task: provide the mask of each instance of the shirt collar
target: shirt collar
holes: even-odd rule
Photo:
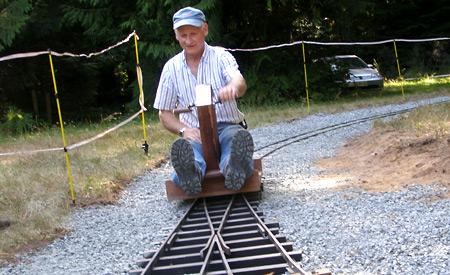
[[[209,47],[210,47],[205,41],[204,43],[205,47],[200,60],[200,64],[203,60],[207,60],[208,56],[209,56],[208,54],[210,50]],[[185,66],[187,66],[185,53],[183,49],[182,54],[182,61]]]

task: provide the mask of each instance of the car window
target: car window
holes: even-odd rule
[[[358,58],[350,57],[348,58],[337,58],[336,60],[336,64],[339,68],[352,69],[364,68],[368,68],[368,65],[362,60]]]

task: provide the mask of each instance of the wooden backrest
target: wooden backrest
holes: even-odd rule
[[[218,170],[219,168],[218,160],[220,156],[220,148],[218,136],[216,115],[214,105],[212,104],[205,106],[198,106],[197,109],[199,120],[201,137],[202,147],[204,157],[207,167],[207,171]]]

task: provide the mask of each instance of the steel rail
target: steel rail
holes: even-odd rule
[[[208,226],[210,230],[211,233],[209,238],[206,244],[203,249],[200,250],[200,254],[202,258],[205,258],[205,251],[208,250],[209,252],[209,249],[213,241],[215,234],[215,230],[209,214],[206,203],[206,199],[203,199],[203,206],[206,218],[207,218]]]
[[[137,265],[142,268],[128,271],[131,274],[193,274],[264,274],[268,273],[275,274],[282,274],[291,269],[274,245],[265,235],[264,229],[258,224],[249,209],[248,204],[263,221],[265,215],[258,209],[259,199],[247,194],[247,204],[238,196],[230,196],[196,201],[191,207],[180,223],[172,233],[168,235],[168,241],[161,245],[157,252],[153,251],[144,252],[143,258],[137,261]],[[264,221],[267,226],[283,246],[289,255],[299,262],[302,256],[300,251],[293,251],[293,243],[287,241],[286,237],[279,234],[279,223],[270,221]],[[204,258],[199,251],[204,248],[211,235],[211,228],[215,229],[215,233]],[[231,254],[227,256],[221,246],[220,236],[230,249]]]
[[[265,153],[260,157],[262,158],[266,157],[285,147],[298,142],[304,140],[332,131],[342,128],[348,127],[353,125],[363,123],[372,120],[398,115],[409,111],[400,111],[395,113],[378,115],[344,122],[344,123],[335,124],[324,127],[289,137],[272,143],[264,146],[255,150],[255,152],[271,147],[271,146],[280,145],[266,153]]]
[[[295,261],[290,256],[271,231],[265,224],[257,214],[251,206],[246,197],[242,195],[242,198],[255,219],[262,228],[267,236],[271,239],[272,242],[275,246],[278,251],[285,260],[292,272],[290,273],[294,273],[303,275],[307,275],[308,273],[300,267],[300,265]]]
[[[183,223],[189,215],[192,210],[193,210],[195,205],[196,205],[197,199],[193,201],[193,202],[189,208],[177,224],[170,234],[165,243],[162,244],[159,248],[156,253],[154,253],[150,260],[141,273],[146,275],[150,273],[151,269],[156,265],[159,258],[163,253],[165,251],[169,250],[173,243],[177,234]]]
[[[365,117],[334,124],[323,127],[291,136],[290,137],[278,140],[255,149],[255,153],[274,146],[279,145],[261,156],[263,158],[268,156],[283,148],[306,139],[317,136],[324,133],[347,127],[353,125],[362,123],[373,120],[394,116],[413,111],[414,110],[420,107],[425,107],[423,106],[416,106],[392,112],[370,116]],[[439,102],[433,103],[427,105],[435,105],[442,104],[450,102],[450,100],[444,100]]]
[[[223,249],[227,255],[230,255],[230,250],[229,246],[227,246],[221,235],[221,233],[224,227],[226,221],[228,217],[232,206],[234,202],[235,196],[232,196],[232,197],[222,217],[221,221],[217,230],[215,230],[211,221],[207,208],[206,204],[206,200],[204,198],[204,210],[207,217],[210,228],[212,233],[208,241],[205,246],[200,252],[203,258],[204,256],[204,251],[208,249],[211,244],[213,239],[216,234],[222,250]]]
[[[201,269],[200,274],[206,274],[207,269],[213,254],[213,249],[216,244],[218,248],[221,258],[227,274],[232,274],[231,269],[226,259],[225,254],[229,255],[231,254],[229,246],[227,246],[221,235],[223,229],[226,221],[229,215],[232,204],[233,206],[235,196],[232,197],[222,217],[218,230],[215,230],[210,217],[209,212],[207,208],[206,201],[207,200],[203,199],[205,215],[206,215],[210,229],[211,229],[212,233],[207,243],[204,248],[200,252],[203,257],[204,255],[204,250],[209,249]]]
[[[207,256],[201,268],[200,273],[202,275],[208,274],[207,273],[207,269],[214,252],[214,247],[217,246],[219,253],[221,257],[222,263],[225,268],[226,273],[229,275],[233,274],[226,257],[224,251],[221,246],[219,241],[217,235],[214,235],[212,245],[210,245],[208,251]]]
[[[230,255],[231,253],[230,247],[227,245],[226,244],[222,236],[222,232],[224,228],[229,216],[231,212],[231,208],[234,203],[235,199],[235,196],[232,196],[232,197],[222,218],[218,228],[216,232],[216,235],[222,247],[227,255]]]

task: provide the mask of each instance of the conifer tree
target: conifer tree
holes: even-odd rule
[[[26,23],[30,16],[28,15],[32,8],[30,1],[26,0],[0,0],[0,52],[5,48],[11,45],[17,35]]]

